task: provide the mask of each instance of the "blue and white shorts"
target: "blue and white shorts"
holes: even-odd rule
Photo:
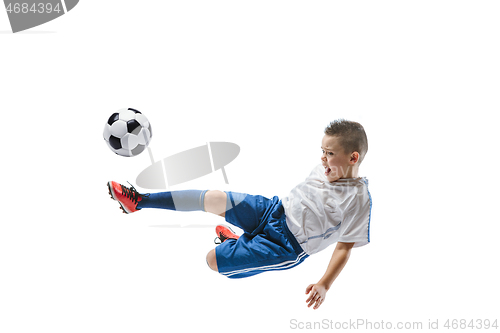
[[[276,196],[271,199],[258,195],[251,195],[227,191],[228,202],[225,217],[226,221],[244,230],[244,234],[237,240],[228,239],[216,248],[216,256],[218,272],[230,278],[240,278],[252,276],[266,271],[283,270],[295,267],[308,257],[286,225],[286,217],[281,201]]]

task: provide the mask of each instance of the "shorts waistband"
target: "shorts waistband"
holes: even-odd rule
[[[292,246],[297,255],[299,255],[304,252],[305,252],[298,242],[294,235],[292,233],[289,229],[286,222],[286,216],[287,215],[283,214],[283,218],[281,220],[282,225],[286,235]]]

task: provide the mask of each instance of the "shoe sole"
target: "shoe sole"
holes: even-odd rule
[[[116,195],[111,184],[111,181],[110,181],[107,183],[108,191],[112,199],[116,201],[120,204],[120,208],[123,212],[123,213],[127,214],[131,213],[126,210],[126,209],[119,200],[116,199]]]
[[[236,233],[229,227],[231,226],[222,225],[218,225],[215,227],[220,227],[218,226],[223,227],[224,227],[228,229],[234,234]]]

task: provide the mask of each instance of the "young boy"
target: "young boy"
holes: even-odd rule
[[[224,217],[226,221],[240,228],[245,232],[240,237],[227,227],[217,226],[216,231],[220,245],[208,253],[207,262],[210,268],[230,278],[243,278],[267,271],[289,269],[303,262],[308,256],[318,252],[337,242],[324,276],[315,284],[309,285],[306,289],[308,307],[313,306],[315,310],[324,302],[326,293],[347,262],[352,248],[368,244],[371,212],[371,198],[368,188],[368,179],[358,177],[358,169],[368,149],[367,137],[363,128],[359,123],[343,120],[332,121],[326,129],[322,142],[321,164],[314,169],[306,180],[295,187],[287,197],[280,199],[276,196],[271,199],[265,197],[232,192],[187,190],[145,194],[139,194],[134,187],[129,188],[114,182],[108,182],[109,191],[113,199],[117,200],[125,213],[131,213],[144,208],[158,208],[185,211],[205,211]]]

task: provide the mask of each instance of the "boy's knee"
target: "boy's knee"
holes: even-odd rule
[[[204,211],[212,213],[224,217],[226,209],[227,195],[225,192],[217,190],[211,190],[206,192],[204,199]]]
[[[206,260],[209,267],[213,270],[217,272],[218,272],[216,257],[215,253],[215,249],[212,249],[207,255]]]

